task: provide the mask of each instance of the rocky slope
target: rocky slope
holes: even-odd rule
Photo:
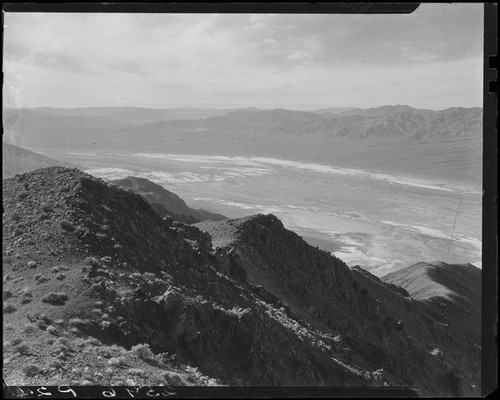
[[[381,278],[382,281],[404,288],[414,298],[420,300],[437,309],[446,310],[444,314],[452,320],[455,325],[453,328],[465,333],[477,343],[480,343],[482,302],[481,289],[481,270],[470,264],[448,264],[440,262],[432,263],[419,263],[398,271],[388,274]]]
[[[75,165],[71,165],[68,163],[62,162],[22,148],[4,142],[2,145],[2,178],[4,179],[12,177],[14,175],[32,171],[36,169],[52,166],[57,166],[76,167]]]
[[[4,211],[4,377],[7,384],[117,384],[232,385],[297,386],[411,386],[428,395],[479,394],[479,350],[476,344],[430,317],[426,301],[411,300],[405,291],[361,273],[357,274],[336,258],[307,244],[272,215],[259,215],[237,220],[203,222],[193,226],[160,217],[142,197],[73,169],[51,167],[3,180]]]
[[[227,218],[220,214],[212,213],[202,209],[195,209],[188,207],[184,200],[175,194],[167,190],[161,186],[144,178],[134,177],[129,176],[123,179],[113,180],[110,183],[143,196],[156,212],[162,216],[170,215],[175,220],[186,223],[193,223],[205,220],[219,220]]]
[[[284,229],[277,217],[260,215],[236,220],[198,223],[198,227],[212,236],[214,245],[227,250],[231,261],[223,272],[236,277],[245,276],[246,280],[260,286],[285,302],[291,311],[316,328],[336,335],[350,352],[351,359],[362,360],[369,365],[375,364],[384,370],[385,376],[403,378],[401,384],[413,386],[417,382],[426,381],[430,387],[440,379],[453,381],[458,385],[454,390],[476,391],[478,387],[477,372],[480,366],[479,337],[471,331],[481,329],[478,316],[469,328],[463,324],[457,312],[447,313],[441,305],[437,310],[435,305],[413,299],[405,289],[384,281],[359,268],[350,271],[343,262],[322,251],[310,247],[298,235]],[[435,361],[441,364],[437,371]],[[412,359],[415,363],[403,362]]]

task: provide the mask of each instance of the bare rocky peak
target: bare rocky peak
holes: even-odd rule
[[[134,374],[112,365],[126,363],[129,369],[143,369],[134,379],[137,384],[151,385],[175,372],[183,384],[206,385],[216,382],[229,385],[304,386],[406,386],[417,388],[427,395],[477,394],[479,389],[480,352],[477,341],[458,322],[457,313],[412,298],[362,274],[355,275],[341,260],[309,245],[272,215],[259,215],[233,220],[205,222],[192,226],[160,217],[142,196],[122,189],[74,169],[50,167],[4,180],[4,295],[7,300],[4,317],[8,356],[5,379],[16,384],[45,384],[48,378],[68,383],[85,380],[78,372],[78,365],[92,365],[91,383],[105,386],[118,376]],[[29,374],[19,374],[23,365],[36,364]],[[36,324],[28,337],[23,332],[27,323]],[[81,343],[86,352],[78,352],[72,343]],[[18,337],[27,337],[21,350],[17,341]],[[67,339],[66,344],[53,341],[57,337]],[[58,356],[60,365],[50,367]]]

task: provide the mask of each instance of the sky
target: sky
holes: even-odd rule
[[[3,86],[4,107],[55,107],[130,106],[160,108],[183,107],[224,108],[252,107],[267,108],[310,109],[330,107],[373,107],[390,104],[405,104],[422,109],[443,109],[451,107],[482,107],[483,41],[483,6],[479,4],[423,3],[414,13],[405,15],[343,14],[208,14],[4,13]]]

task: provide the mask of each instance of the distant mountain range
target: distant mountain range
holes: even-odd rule
[[[48,167],[3,180],[4,222],[3,226],[4,380],[10,385],[60,385],[137,386],[180,385],[399,387],[411,387],[424,396],[479,396],[481,377],[480,318],[467,314],[479,308],[481,271],[471,265],[453,266],[442,263],[420,264],[379,279],[358,267],[351,269],[339,259],[306,243],[300,236],[286,229],[276,216],[259,214],[237,219],[201,222],[191,226],[159,215],[142,196],[74,169]],[[168,201],[183,204],[167,192]],[[133,187],[138,182],[133,179],[127,185]]]
[[[56,160],[36,153],[4,142],[2,145],[2,178],[4,179],[9,178],[17,174],[20,174],[28,172],[41,168],[52,166],[57,166],[76,167],[76,165],[69,163]]]
[[[314,111],[264,110],[253,108],[234,110],[169,109],[159,110],[134,108],[32,109],[4,109],[5,137],[12,143],[30,149],[71,149],[137,151],[190,154],[260,156],[323,163],[340,166],[415,175],[429,178],[457,180],[474,185],[480,185],[482,169],[482,108],[452,108],[440,111],[420,110],[405,106],[384,106],[370,109],[349,108],[341,109],[322,109]]]

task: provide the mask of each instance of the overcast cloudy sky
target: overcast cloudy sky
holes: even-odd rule
[[[456,106],[482,106],[482,88],[483,7],[479,4],[422,4],[416,12],[408,15],[206,14],[82,14],[4,13],[4,107],[81,107],[86,106],[203,107],[217,108],[248,107],[306,109],[325,107],[371,107],[388,104],[407,104],[417,108],[440,109]]]

